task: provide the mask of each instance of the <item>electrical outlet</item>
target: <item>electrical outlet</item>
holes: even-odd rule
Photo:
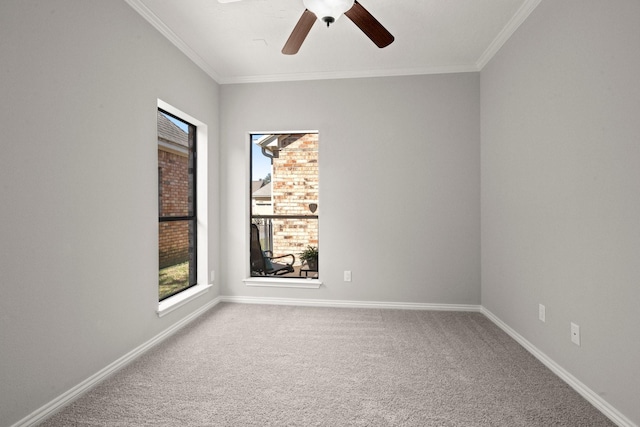
[[[546,322],[546,309],[544,305],[543,304],[539,304],[539,320],[543,322]]]
[[[212,284],[215,280],[215,270],[211,270],[210,275],[210,280]]]
[[[575,324],[576,323],[571,322],[571,341],[575,344],[579,346],[580,346],[580,330],[579,325]]]
[[[347,282],[351,282],[352,280],[352,275],[351,271],[344,271],[344,281]]]

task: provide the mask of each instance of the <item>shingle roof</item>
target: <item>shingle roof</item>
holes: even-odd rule
[[[188,147],[188,134],[181,129],[170,120],[163,114],[158,110],[157,117],[158,138],[167,142],[176,144],[180,145],[184,147]]]
[[[271,196],[271,182],[269,182],[257,190],[253,191],[252,196],[253,197],[259,197],[270,198]]]
[[[263,181],[261,180],[256,180],[251,182],[251,192],[252,194],[263,186]]]

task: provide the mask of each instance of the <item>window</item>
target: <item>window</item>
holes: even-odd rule
[[[159,221],[159,301],[164,300],[197,284],[196,269],[197,250],[196,193],[196,126],[189,123],[159,108],[157,114],[158,144],[158,199]]]
[[[318,166],[318,133],[284,133],[282,134],[251,134],[250,221],[251,234],[250,251],[250,269],[252,277],[319,278],[318,251],[318,233],[319,229],[318,194],[319,183]]]

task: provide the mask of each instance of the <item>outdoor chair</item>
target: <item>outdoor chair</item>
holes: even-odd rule
[[[265,275],[281,275],[294,272],[295,255],[291,254],[274,257],[271,251],[263,251],[261,247],[259,230],[256,224],[252,224],[251,227],[250,254],[251,268],[252,274]],[[290,257],[292,261],[289,263],[273,262],[273,260],[279,260]]]

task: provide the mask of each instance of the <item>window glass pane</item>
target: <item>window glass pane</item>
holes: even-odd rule
[[[194,215],[194,176],[192,148],[194,143],[195,127],[172,116],[158,111],[158,153],[159,213],[160,217],[189,216]]]
[[[162,300],[196,284],[196,246],[195,151],[196,127],[158,109],[158,199],[159,221],[159,300]]]
[[[319,185],[318,166],[318,133],[284,134],[252,135],[251,211],[252,235],[251,268],[252,276],[305,277],[318,277],[317,251],[318,247],[318,189]],[[256,259],[262,252],[264,260]]]
[[[179,221],[160,222],[159,227],[159,254],[160,258],[159,281],[159,299],[161,300],[196,284],[196,269],[194,243],[195,221],[191,220],[185,220]]]

